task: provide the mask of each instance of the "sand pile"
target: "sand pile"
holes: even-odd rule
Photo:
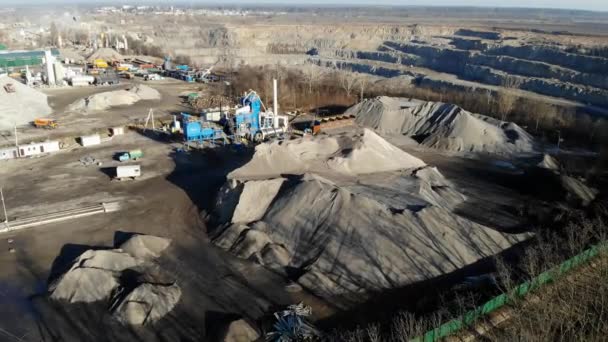
[[[97,59],[101,59],[105,61],[119,61],[124,60],[124,58],[119,52],[112,48],[99,48],[87,57],[87,62],[91,63],[95,61]]]
[[[438,102],[424,102],[399,98],[379,97],[374,99],[367,99],[349,109],[348,114],[356,115],[356,122],[363,126],[372,128],[382,134],[390,135],[401,134],[409,136],[423,146],[452,151],[501,153],[530,152],[534,150],[533,138],[520,127],[515,124],[501,121],[485,116],[468,112],[455,105]]]
[[[172,310],[178,302],[181,296],[181,290],[176,284],[163,285],[146,283],[138,286],[125,297],[115,310],[114,316],[122,322],[126,324],[137,325],[142,325],[148,322],[153,322],[159,320]]]
[[[136,235],[120,245],[120,249],[125,252],[128,253],[136,258],[145,259],[154,259],[160,257],[161,253],[170,245],[170,240],[164,238],[147,235]]]
[[[141,100],[159,100],[161,97],[160,93],[156,90],[150,87],[143,85],[139,85],[127,90],[119,90],[95,94],[86,98],[78,100],[69,106],[69,111],[85,111],[83,112],[106,110],[112,107],[118,106],[131,105]]]
[[[558,171],[560,169],[560,165],[558,161],[553,157],[547,154],[543,154],[543,158],[537,165],[538,167],[550,170]]]
[[[139,325],[158,320],[171,311],[178,302],[181,295],[181,289],[164,274],[160,271],[154,260],[170,245],[170,240],[152,236],[134,235],[117,249],[105,250],[88,250],[77,258],[66,272],[49,285],[50,299],[72,303],[81,303],[106,302],[103,306],[110,307],[115,317],[125,323]]]
[[[367,292],[399,287],[448,273],[503,250],[528,236],[504,234],[455,215],[451,210],[467,199],[435,168],[427,166],[422,161],[396,149],[377,135],[367,131],[362,134],[340,136],[336,138],[319,138],[296,142],[261,144],[250,162],[234,172],[218,195],[214,217],[218,226],[213,237],[214,243],[241,258],[252,260],[280,272],[302,274],[297,280],[300,284],[338,306],[347,307],[364,299]],[[261,167],[272,167],[270,156],[291,157],[280,160],[278,169],[264,174],[268,179],[260,180]],[[392,158],[387,169],[379,151],[385,151]],[[300,175],[286,178],[272,175],[284,173]],[[333,147],[328,152],[318,145]],[[347,145],[352,151],[342,150]]]
[[[313,172],[321,174],[330,173],[338,173],[351,176],[369,173],[416,168],[426,165],[423,161],[406,153],[387,142],[369,129],[365,129],[361,132],[347,133],[336,136],[318,136],[289,141],[278,141],[258,145],[253,158],[250,162],[241,168],[234,171],[227,176],[232,179],[261,179],[275,177],[285,174],[302,174],[308,172]]]
[[[574,200],[581,203],[583,206],[587,206],[595,199],[599,192],[597,189],[588,186],[580,180],[569,176],[561,175],[560,179],[562,187],[566,190],[570,197]]]
[[[19,126],[28,124],[38,117],[43,117],[51,114],[52,110],[47,101],[47,95],[29,87],[5,75],[0,76],[0,130],[12,130],[15,124]]]
[[[145,85],[138,85],[128,90],[131,92],[135,94],[142,100],[158,100],[161,98],[161,94],[155,89]]]

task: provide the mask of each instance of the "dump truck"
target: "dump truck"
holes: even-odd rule
[[[36,118],[33,123],[35,127],[40,128],[53,129],[58,127],[58,125],[56,121],[52,119],[44,118]]]
[[[141,175],[141,170],[140,165],[127,165],[123,166],[117,166],[116,168],[115,179],[118,180],[131,179],[135,179]]]
[[[132,160],[136,160],[142,158],[144,154],[142,150],[138,149],[127,152],[123,152],[118,154],[117,159],[121,162]]]

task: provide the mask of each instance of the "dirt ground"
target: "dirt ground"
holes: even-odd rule
[[[208,208],[227,174],[251,159],[252,151],[228,146],[218,146],[200,151],[181,152],[182,143],[168,141],[162,136],[131,131],[96,146],[85,148],[74,145],[53,155],[0,162],[0,184],[3,188],[10,220],[111,201],[119,201],[122,210],[0,234],[0,340],[51,341],[206,341],[221,327],[238,316],[256,320],[288,304],[302,301],[313,307],[315,318],[326,319],[336,312],[332,306],[291,284],[284,278],[252,262],[238,259],[209,243],[201,212]],[[182,299],[170,314],[156,324],[142,328],[132,328],[120,325],[109,315],[104,305],[61,305],[49,301],[45,295],[48,280],[74,258],[90,248],[108,248],[124,237],[125,233],[143,233],[170,238],[173,242],[160,264],[174,276],[182,290]],[[518,229],[524,224],[514,208],[520,203],[542,203],[534,194],[523,188],[530,182],[517,168],[501,167],[500,158],[476,159],[457,157],[403,145],[404,150],[435,166],[471,199],[460,213],[479,222],[507,230]],[[172,80],[145,83],[159,90],[163,97],[161,101],[142,101],[134,105],[86,115],[64,112],[67,106],[78,99],[98,92],[132,86],[129,82],[116,87],[45,90],[61,127],[51,131],[28,128],[19,129],[21,141],[76,136],[124,124],[134,119],[144,119],[151,106],[158,115],[189,110],[180,102],[179,93],[196,89],[201,85]],[[141,148],[146,156],[137,162],[142,168],[142,177],[135,181],[111,181],[112,168],[121,163],[113,159],[115,153]],[[78,160],[89,155],[102,164],[85,166]]]
[[[199,83],[190,83],[168,78],[163,80],[146,82],[139,78],[131,80],[121,80],[121,84],[114,86],[68,87],[41,89],[41,91],[47,94],[49,104],[54,110],[50,117],[58,121],[59,128],[51,130],[38,129],[31,126],[25,126],[17,127],[20,142],[39,141],[61,137],[74,136],[105,130],[110,127],[124,125],[135,120],[145,120],[150,108],[154,108],[155,118],[161,118],[173,114],[192,111],[190,107],[178,96],[182,93],[195,91],[204,86]],[[103,111],[99,111],[86,114],[68,111],[68,106],[78,100],[94,94],[121,89],[128,89],[137,84],[144,84],[158,90],[161,94],[161,100],[145,100],[137,102],[133,105],[116,107]],[[10,131],[0,135],[0,145],[10,145],[14,143],[14,137]]]
[[[223,181],[225,174],[249,158],[247,152],[237,152],[219,147],[217,152],[194,153],[176,152],[178,145],[132,132],[93,148],[79,148],[44,157],[4,162],[0,170],[9,218],[24,217],[108,201],[120,201],[122,209],[118,212],[103,214],[1,234],[0,263],[0,295],[3,304],[0,309],[0,327],[6,336],[26,336],[25,340],[73,340],[104,341],[201,340],[230,317],[259,318],[271,309],[306,298],[314,303],[315,299],[302,292],[288,291],[283,278],[250,262],[241,261],[211,245],[207,239],[204,225],[199,218],[199,210]],[[75,305],[68,312],[43,297],[48,279],[63,263],[91,247],[109,247],[120,238],[122,232],[144,233],[171,238],[173,242],[162,263],[176,278],[184,297],[169,317],[153,327],[133,332],[112,322],[102,308],[86,308]],[[140,147],[146,155],[141,161],[143,177],[133,181],[111,181],[109,169],[120,163],[112,159],[114,153]],[[92,156],[103,165],[81,165],[78,160],[84,156]]]

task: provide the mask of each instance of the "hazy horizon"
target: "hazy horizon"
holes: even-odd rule
[[[323,1],[317,0],[307,3],[291,0],[245,0],[223,1],[213,0],[179,1],[138,0],[134,1],[112,0],[97,1],[75,0],[0,0],[0,6],[38,5],[53,4],[80,5],[101,5],[105,4],[124,5],[150,4],[159,5],[169,5],[173,4],[186,5],[270,5],[304,7],[313,5],[372,6],[394,6],[441,7],[469,7],[492,8],[522,8],[545,9],[578,10],[608,12],[608,0],[582,0],[575,2],[563,0],[512,0],[508,2],[497,0],[435,0],[431,6],[424,0],[408,0],[404,1],[388,0],[373,1],[369,0],[335,0]]]

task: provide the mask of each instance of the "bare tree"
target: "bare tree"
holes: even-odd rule
[[[318,83],[321,77],[322,73],[321,68],[313,64],[307,64],[304,68],[304,78],[307,85],[309,94],[312,94],[313,87]]]
[[[357,83],[357,78],[353,73],[342,70],[338,71],[339,75],[338,76],[342,88],[346,92],[347,96],[351,96],[351,94],[355,87]]]
[[[50,33],[50,44],[53,45],[57,45],[59,37],[59,32],[57,27],[55,23],[53,22],[52,22],[49,29]]]
[[[505,91],[501,91],[498,95],[498,102],[497,100],[498,107],[498,111],[501,116],[501,121],[506,121],[508,115],[510,115],[514,108],[517,101],[517,97],[513,93]]]
[[[516,76],[508,75],[501,82],[503,87],[507,88],[516,89],[520,87],[523,81],[522,78]]]
[[[360,92],[360,98],[361,102],[363,100],[365,91],[369,83],[369,77],[366,75],[362,74],[361,73],[359,77],[357,77],[357,85]]]

